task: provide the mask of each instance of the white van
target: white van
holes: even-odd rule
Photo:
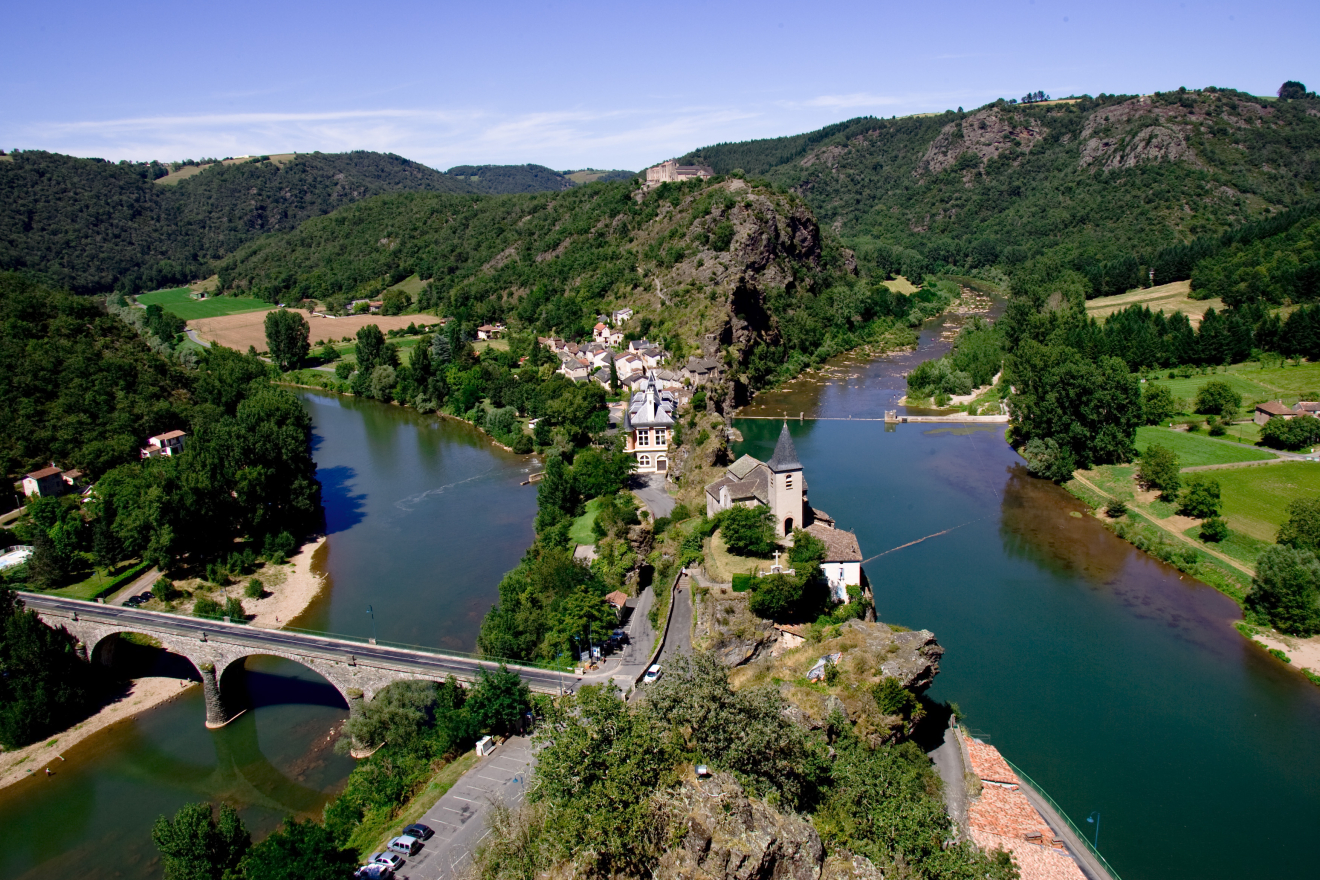
[[[414,837],[405,835],[391,839],[387,845],[386,849],[391,852],[407,856],[413,856],[421,846],[421,842]]]

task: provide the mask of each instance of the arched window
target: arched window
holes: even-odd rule
[[[638,456],[638,464],[639,468],[646,468],[651,466],[651,456],[643,454]]]

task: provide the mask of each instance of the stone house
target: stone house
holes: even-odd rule
[[[708,166],[690,165],[678,165],[675,160],[669,160],[647,169],[644,187],[648,190],[666,182],[679,182],[694,178],[707,179],[714,176],[714,169]]]
[[[712,375],[720,366],[720,361],[708,358],[691,357],[681,371],[683,378],[688,379],[692,385],[701,385],[709,381]]]
[[[1266,401],[1255,406],[1254,422],[1258,425],[1264,425],[1273,418],[1280,417],[1286,420],[1293,418],[1299,414],[1279,401]]]

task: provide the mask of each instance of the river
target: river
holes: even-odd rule
[[[1028,477],[998,427],[803,420],[790,422],[815,505],[856,531],[868,557],[936,532],[952,531],[868,562],[880,619],[933,630],[948,650],[931,696],[957,702],[971,724],[1049,791],[1086,831],[1093,810],[1101,815],[1099,847],[1124,879],[1305,876],[1310,873],[1310,833],[1320,813],[1320,761],[1309,744],[1320,725],[1320,691],[1234,632],[1235,604],[1111,536],[1060,488]],[[473,648],[478,620],[495,600],[500,576],[515,565],[531,540],[536,492],[519,484],[534,462],[503,452],[467,425],[387,406],[308,392],[301,395],[313,416],[319,474],[325,485],[329,540],[321,561],[331,585],[296,625],[394,641],[467,651]],[[343,782],[352,762],[329,751],[328,733],[347,714],[337,695],[315,675],[272,657],[248,661],[254,709],[221,731],[206,731],[197,691],[105,731],[70,752],[56,775],[0,790],[0,868],[8,878],[77,871],[90,877],[160,877],[148,831],[153,820],[190,800],[222,798],[237,805],[254,832],[265,832],[285,814],[315,815]],[[920,351],[868,361],[845,357],[755,401],[745,414],[877,418],[902,395],[901,371],[943,348],[936,325],[923,331]],[[768,457],[780,423],[742,418],[743,450]]]
[[[327,577],[327,587],[295,626],[459,651],[473,651],[479,622],[497,597],[500,577],[515,566],[534,537],[535,487],[520,487],[535,460],[503,452],[469,425],[377,403],[308,392],[300,395],[313,417],[315,454],[324,488],[328,541],[315,562]],[[192,688],[173,701],[101,731],[67,753],[51,778],[39,773],[0,792],[0,877],[13,878],[76,875],[92,878],[160,878],[161,866],[149,834],[152,822],[191,801],[222,800],[236,806],[255,837],[263,836],[286,815],[317,816],[345,779],[354,761],[334,754],[329,734],[348,714],[339,694],[318,676],[290,661],[255,656],[246,662],[252,709],[221,730],[207,731],[200,689]],[[152,672],[177,677],[187,671],[164,661]]]
[[[1124,880],[1147,878],[1269,878],[1313,875],[1315,822],[1320,818],[1320,759],[1311,744],[1320,725],[1320,689],[1254,646],[1231,628],[1239,609],[1229,598],[1132,548],[1106,530],[1061,488],[1030,476],[1003,438],[1003,427],[794,420],[788,421],[807,479],[811,503],[854,531],[867,558],[939,531],[953,530],[867,563],[879,619],[934,631],[947,652],[930,696],[959,704],[969,726],[983,734],[1052,795],[1086,833],[1095,832],[1087,817],[1099,812],[1099,848]],[[903,395],[902,371],[943,348],[928,327],[919,352],[859,363],[846,358],[756,400],[744,415],[807,414],[827,419],[881,417]],[[768,458],[781,426],[778,421],[738,420],[744,440],[735,451]]]

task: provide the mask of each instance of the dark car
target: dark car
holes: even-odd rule
[[[150,591],[146,591],[138,595],[144,601],[149,601],[154,598],[154,594]]]
[[[144,602],[140,596],[131,596],[125,603],[127,606],[134,607],[140,606]]]
[[[404,828],[401,834],[405,836],[410,836],[423,841],[427,840],[434,834],[434,830],[425,824],[416,823]]]

